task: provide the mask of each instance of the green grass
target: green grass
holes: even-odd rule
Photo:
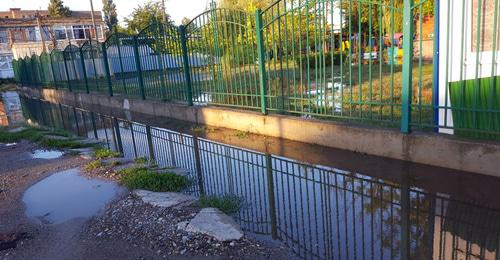
[[[230,194],[225,194],[227,195],[217,196],[213,195],[205,196],[200,197],[199,201],[199,205],[204,208],[212,207],[218,209],[227,214],[233,214],[238,212],[243,206],[244,200],[240,197]]]
[[[119,172],[121,175],[120,183],[130,189],[143,189],[152,191],[157,192],[178,192],[186,188],[190,185],[190,181],[186,177],[177,175],[172,173],[162,173],[160,174],[152,171],[146,168],[128,168],[130,169],[125,169]]]
[[[90,144],[85,144],[81,143],[76,140],[67,139],[67,140],[52,139],[45,137],[45,133],[46,134],[52,135],[52,132],[47,132],[37,128],[30,127],[18,132],[11,133],[5,128],[0,129],[0,142],[6,143],[13,142],[18,142],[22,140],[28,140],[39,144],[45,147],[50,148],[60,149],[67,148],[73,149],[74,148],[80,148],[93,146]]]
[[[101,159],[117,157],[121,156],[121,154],[117,152],[115,152],[109,149],[105,148],[97,148],[94,152],[94,157],[97,159]]]
[[[138,157],[134,159],[134,162],[138,164],[146,164],[148,161],[149,160],[145,157]]]
[[[84,169],[88,171],[94,170],[102,167],[103,165],[102,161],[100,159],[96,159],[98,160],[95,160],[87,164]]]

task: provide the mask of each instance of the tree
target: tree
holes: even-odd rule
[[[150,1],[141,6],[136,7],[129,18],[125,18],[125,23],[127,24],[127,28],[130,33],[136,33],[154,23],[162,22],[162,8],[160,3],[156,2],[152,2]],[[168,13],[166,15],[167,24],[173,24]]]
[[[111,0],[102,0],[103,4],[103,6],[102,10],[104,14],[104,19],[107,26],[110,31],[111,31],[116,27],[118,23],[116,7],[115,3]]]
[[[181,23],[182,25],[186,25],[192,20],[186,17],[185,17],[181,20]]]
[[[67,17],[71,15],[71,12],[69,8],[63,5],[63,1],[61,0],[50,0],[48,7],[48,12],[51,17],[56,17],[54,18],[61,17]]]

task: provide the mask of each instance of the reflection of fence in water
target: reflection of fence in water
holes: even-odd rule
[[[244,230],[259,234],[272,235],[281,240],[300,256],[305,258],[336,259],[381,258],[400,259],[404,248],[400,241],[407,241],[408,257],[412,259],[448,259],[452,256],[474,256],[483,259],[496,259],[498,250],[500,234],[500,214],[495,211],[424,192],[415,188],[409,188],[407,183],[393,183],[363,175],[328,167],[307,164],[290,159],[243,149],[161,128],[153,127],[75,108],[30,100],[23,100],[32,120],[52,126],[61,126],[77,134],[92,138],[96,136],[117,152],[121,149],[126,158],[146,157],[153,158],[160,167],[177,167],[189,170],[194,186],[188,193],[199,195],[201,188],[208,195],[234,194],[244,198],[245,206],[235,217]],[[56,112],[36,113],[38,103],[43,103],[44,110]],[[201,175],[202,185],[198,181],[198,170]],[[49,121],[50,116],[59,114],[64,117],[53,116]]]

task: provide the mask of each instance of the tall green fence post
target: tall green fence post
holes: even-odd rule
[[[119,123],[117,118],[115,117],[113,117],[114,130],[116,131],[112,132],[116,135],[116,144],[118,151],[119,152],[123,155],[124,154],[123,149],[122,141],[121,136]]]
[[[84,56],[83,52],[81,48],[79,48],[79,52],[80,58],[82,69],[84,80],[85,81],[86,93],[88,94],[90,93],[89,88],[88,79],[86,69],[84,58]]]
[[[52,83],[57,91],[58,87],[56,81],[55,72],[52,59],[52,55],[50,53],[48,54],[51,71],[52,77]]]
[[[265,63],[265,54],[263,37],[262,18],[262,12],[259,8],[256,11],[256,36],[258,51],[258,55],[259,77],[260,92],[261,106],[261,110],[263,114],[267,114],[267,110],[266,87]]]
[[[72,89],[70,81],[70,78],[68,70],[67,62],[63,51],[63,58],[65,70],[66,77],[67,79],[68,89],[71,93]]]
[[[198,138],[196,134],[194,134],[193,137],[193,148],[195,160],[196,170],[196,172],[198,184],[200,195],[205,195],[204,183],[203,179],[202,170],[201,158],[199,148]]]
[[[146,99],[144,86],[144,82],[143,78],[141,65],[138,47],[138,40],[137,36],[134,36],[134,45],[133,47],[135,60],[136,64],[136,68],[138,75],[141,98],[144,100]]]
[[[413,35],[414,29],[413,8],[414,0],[404,0],[403,21],[404,21],[403,28],[403,66],[402,93],[401,128],[401,132],[406,133],[406,134],[410,132],[411,112],[412,90],[412,73],[413,51]]]
[[[105,70],[107,83],[109,96],[113,96],[112,82],[110,72],[109,63],[107,53],[106,43],[101,43],[101,50],[104,64],[104,68]]]
[[[270,216],[271,228],[271,235],[274,240],[278,239],[277,217],[276,210],[275,200],[274,185],[273,171],[272,162],[272,158],[271,154],[266,153],[265,158],[266,156],[266,168],[268,196],[268,200]]]
[[[149,151],[149,157],[151,161],[155,161],[155,157],[153,145],[151,130],[151,127],[148,125],[146,125],[146,133],[148,145]]]
[[[95,139],[99,139],[98,136],[97,128],[95,119],[95,115],[93,111],[90,111],[91,120],[93,131],[94,137]]]
[[[192,84],[191,79],[189,62],[187,45],[186,38],[186,32],[185,27],[186,26],[183,25],[179,26],[179,32],[181,43],[182,54],[183,58],[183,62],[184,74],[186,83],[187,101],[189,106],[193,106],[193,97]]]
[[[158,53],[157,57],[158,67],[160,79],[161,91],[162,99],[163,101],[167,100],[167,89],[165,75],[164,77],[163,54],[162,56],[164,45],[166,40],[164,38],[160,38],[163,43],[164,44],[157,44],[157,53]],[[159,35],[163,35],[161,36],[166,37],[168,36],[165,34],[165,27],[166,25],[160,22],[157,27]]]

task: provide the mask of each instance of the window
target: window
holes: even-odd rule
[[[36,31],[34,27],[29,27],[28,29],[27,27],[28,35],[28,40],[31,41],[35,41],[37,40],[36,35]]]
[[[7,31],[0,31],[0,43],[8,43],[8,36]]]
[[[73,26],[73,30],[74,38],[77,39],[85,39],[85,32],[83,26],[79,25],[75,25],[77,26]]]
[[[66,31],[64,27],[55,27],[54,30],[54,36],[56,40],[62,40],[67,39]]]

